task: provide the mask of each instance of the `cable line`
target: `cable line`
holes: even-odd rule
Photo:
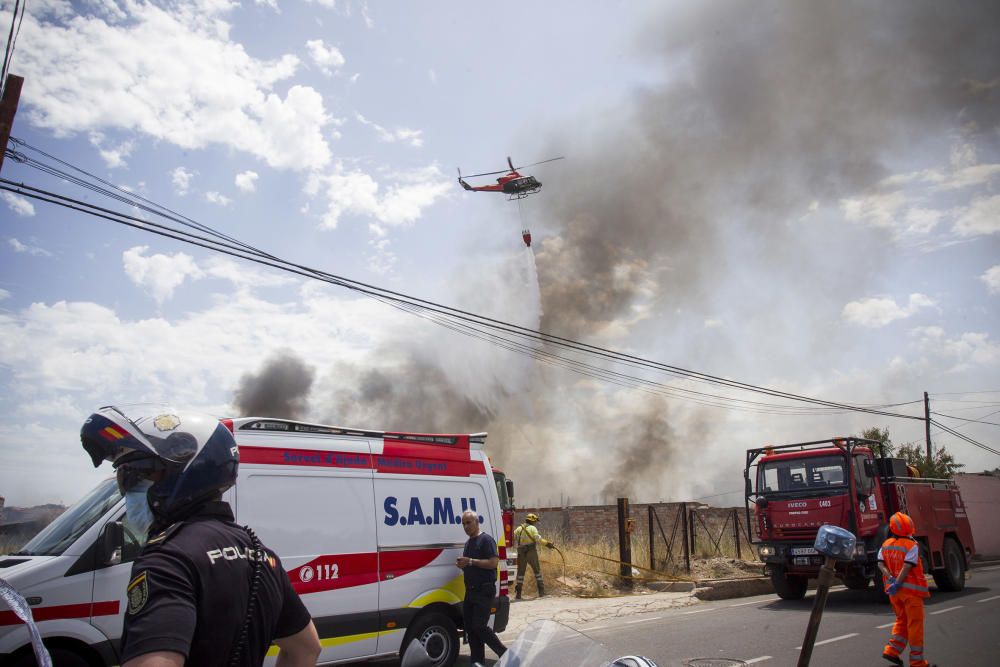
[[[921,417],[802,396],[736,381],[653,361],[549,334],[414,297],[276,258],[245,244],[234,247],[227,241],[219,241],[165,226],[31,186],[0,179],[3,189],[82,212],[104,219],[233,256],[341,286],[369,296],[402,304],[470,325],[485,327],[508,334],[635,367],[660,371],[670,375],[789,400],[809,403],[823,408],[866,413],[916,420]],[[615,373],[601,368],[602,379],[606,379]],[[578,364],[582,362],[561,357],[562,363]],[[709,395],[722,400],[737,401],[741,399]],[[648,380],[626,376],[633,381],[648,383]],[[693,392],[682,388],[671,387],[673,391]],[[792,406],[769,405],[769,407],[786,409]],[[226,238],[213,231],[207,232]]]
[[[735,408],[719,401],[744,404],[743,408],[753,411],[773,411],[777,414],[842,414],[846,412],[860,412],[905,419],[924,420],[919,416],[890,412],[888,408],[915,404],[921,401],[868,405],[854,405],[818,399],[746,383],[659,362],[543,332],[397,292],[281,259],[108,182],[13,137],[15,143],[100,183],[96,184],[58,167],[8,149],[13,159],[49,174],[215,238],[195,234],[6,179],[0,179],[2,189],[211,250],[350,289],[461,333],[528,356],[606,381],[686,399],[717,407]],[[765,403],[708,393],[661,383],[610,370],[541,349],[538,343],[636,368],[664,373],[669,376],[740,391],[747,391],[788,401],[807,403],[812,407]],[[513,341],[500,334],[517,337]]]

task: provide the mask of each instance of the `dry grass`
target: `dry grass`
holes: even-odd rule
[[[622,594],[623,589],[619,562],[619,549],[616,541],[603,540],[581,544],[558,544],[564,560],[556,550],[541,549],[540,558],[547,593],[585,597],[608,597]],[[685,569],[682,554],[675,553],[673,562],[665,562],[661,553],[657,551],[658,560],[655,571],[650,571],[648,541],[639,544],[637,539],[633,544],[632,555],[634,592],[650,591],[649,582],[664,581],[757,576],[761,567],[759,562],[738,560],[732,557],[715,555],[715,548],[712,543],[703,551],[704,557],[692,556],[690,574]],[[523,594],[533,598],[538,592],[530,569],[526,572]],[[724,552],[726,544],[720,544]],[[744,549],[743,554],[751,553]]]

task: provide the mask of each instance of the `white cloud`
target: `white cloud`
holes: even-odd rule
[[[147,257],[148,246],[137,246],[123,252],[123,262],[126,275],[138,286],[160,303],[172,297],[174,291],[189,277],[197,279],[203,274],[192,257],[183,253],[177,253],[173,255],[155,254]]]
[[[0,301],[8,299],[11,295],[12,294],[8,291],[4,289],[0,288]]]
[[[323,129],[330,121],[319,93],[310,87],[291,86],[283,97],[274,92],[275,85],[293,76],[300,60],[290,53],[268,61],[251,57],[241,44],[231,41],[226,19],[236,2],[183,0],[162,7],[152,3],[122,3],[123,16],[64,15],[26,15],[18,52],[19,71],[33,83],[21,100],[28,120],[59,135],[112,128],[143,133],[190,150],[219,143],[253,155],[278,168],[313,169],[324,166],[331,157]]]
[[[258,173],[250,170],[237,174],[235,178],[235,186],[245,193],[254,192],[256,188],[256,182],[258,178]]]
[[[295,283],[297,279],[280,271],[256,266],[250,263],[222,257],[212,257],[204,263],[202,275],[229,281],[238,288],[266,287],[273,287],[289,285]]]
[[[910,331],[923,354],[932,358],[941,358],[947,360],[951,366],[948,372],[958,372],[974,366],[991,366],[1000,365],[1000,345],[990,341],[988,333],[968,332],[949,338],[941,327],[918,327]]]
[[[704,321],[703,325],[705,329],[711,329],[720,328],[723,324],[722,320],[713,318],[709,318]]]
[[[4,190],[0,195],[7,204],[10,209],[17,215],[26,217],[35,216],[35,209],[32,202],[22,196]]]
[[[956,220],[954,227],[954,231],[961,236],[965,237],[991,234],[1000,232],[1000,195],[995,195],[991,197],[982,197],[974,199],[970,205],[961,211]]]
[[[171,180],[175,188],[176,193],[181,196],[187,195],[194,174],[189,172],[185,167],[181,166],[174,169],[171,173]]]
[[[357,120],[363,124],[372,128],[376,133],[380,140],[389,143],[393,143],[400,141],[408,144],[414,147],[420,147],[423,145],[422,130],[414,130],[403,127],[399,127],[393,130],[389,130],[382,126],[369,120],[360,113],[356,113]]]
[[[131,153],[134,147],[134,141],[128,140],[112,145],[108,145],[104,134],[100,132],[92,131],[89,137],[91,144],[98,149],[100,157],[104,160],[105,164],[108,168],[117,168],[127,166],[126,159]]]
[[[908,318],[915,314],[921,309],[934,305],[934,301],[922,294],[916,293],[910,295],[906,306],[897,305],[893,298],[868,298],[848,303],[843,309],[842,315],[847,321],[857,325],[872,328],[882,327],[896,320]]]
[[[380,184],[369,174],[356,170],[347,171],[339,161],[334,171],[326,174],[311,174],[304,191],[310,196],[324,195],[326,199],[327,209],[322,218],[322,227],[334,230],[343,214],[352,214],[374,218],[375,222],[370,228],[378,236],[386,234],[386,226],[406,225],[418,219],[424,209],[446,194],[451,189],[451,182],[445,179],[438,168],[434,166],[392,175],[393,182],[384,189],[384,194],[380,194]]]
[[[255,4],[260,5],[266,6],[271,8],[280,14],[280,9],[278,5],[277,0],[255,0]]]
[[[207,201],[214,204],[222,206],[226,206],[231,203],[231,199],[217,192],[213,191],[205,192],[205,197]]]
[[[933,230],[944,214],[941,211],[923,208],[914,207],[909,209],[905,217],[905,221],[907,226],[905,231],[916,234],[927,234]]]
[[[243,291],[219,299],[202,310],[189,312],[171,321],[161,318],[131,319],[122,316],[113,309],[90,302],[35,303],[16,312],[0,312],[0,363],[5,375],[4,395],[11,405],[0,428],[0,485],[10,504],[76,500],[99,479],[108,476],[107,466],[95,473],[75,437],[85,417],[97,406],[112,403],[166,402],[228,417],[234,412],[228,404],[242,375],[257,371],[264,360],[280,349],[291,349],[317,369],[332,369],[338,362],[359,363],[370,348],[399,329],[405,315],[372,300],[343,297],[332,289],[315,286],[301,290],[300,299],[290,303],[270,303]],[[42,478],[37,475],[37,456],[53,461]],[[406,319],[410,336],[414,329],[412,321]]]
[[[436,85],[438,82],[438,75],[436,71],[431,67],[428,71],[428,76],[429,80],[432,85]]]
[[[334,46],[326,46],[320,38],[319,40],[310,40],[306,42],[306,48],[312,61],[320,68],[322,72],[328,76],[345,64],[346,60],[338,48]]]
[[[867,224],[874,227],[891,229],[895,227],[896,220],[900,211],[906,205],[906,198],[903,192],[877,193],[859,198],[843,199],[841,203],[845,216],[849,221]]]
[[[996,265],[984,272],[979,278],[985,283],[990,294],[1000,294],[1000,265]]]
[[[52,253],[42,248],[21,243],[17,238],[10,238],[8,242],[15,252],[29,254],[33,256],[42,256],[47,257],[52,256]]]

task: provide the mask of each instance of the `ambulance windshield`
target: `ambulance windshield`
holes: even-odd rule
[[[121,500],[115,479],[111,478],[102,482],[82,499],[58,517],[13,555],[36,556],[59,556],[96,522]]]
[[[766,461],[761,464],[758,471],[758,493],[765,494],[806,491],[826,490],[832,487],[841,487],[847,483],[843,456],[839,455],[791,458]]]

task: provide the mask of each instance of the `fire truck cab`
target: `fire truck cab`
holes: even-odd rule
[[[878,550],[888,535],[888,518],[898,510],[911,515],[916,527],[915,539],[920,543],[925,573],[932,575],[939,591],[958,591],[964,587],[965,574],[975,550],[969,521],[959,490],[953,480],[918,478],[902,459],[884,457],[880,442],[850,437],[747,450],[745,473],[745,504],[748,533],[757,535],[754,543],[779,596],[785,599],[801,599],[805,594],[809,578],[817,577],[824,558],[812,548],[819,527],[827,523],[848,529],[858,537],[854,560],[838,563],[837,572],[849,589],[865,589],[873,579],[881,591],[880,573],[876,564]]]

